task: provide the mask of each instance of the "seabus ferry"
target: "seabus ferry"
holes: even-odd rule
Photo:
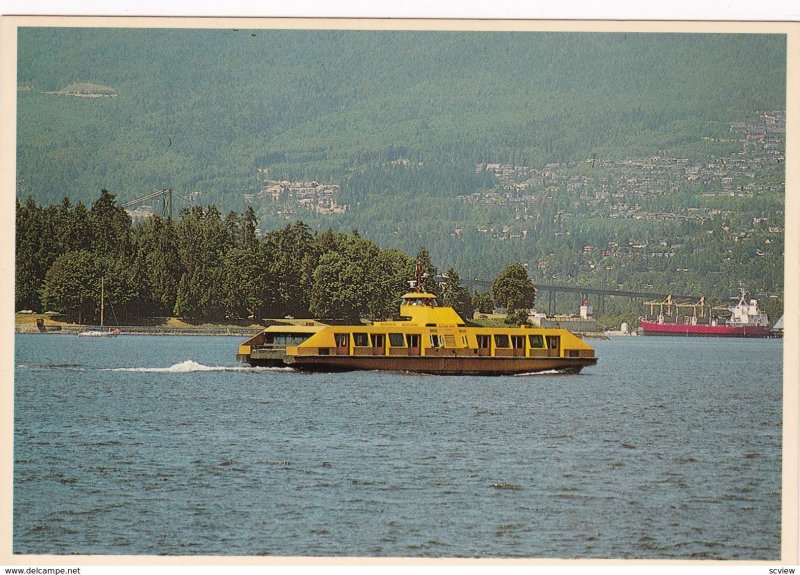
[[[597,364],[594,348],[568,330],[557,328],[537,328],[526,325],[515,327],[487,327],[469,326],[452,307],[438,305],[435,295],[424,291],[418,265],[417,282],[411,282],[414,290],[402,296],[399,319],[363,325],[329,325],[319,324],[271,326],[240,345],[237,360],[255,366],[286,366],[303,371],[324,371],[383,370],[439,374],[500,375],[544,372],[577,373],[584,367]]]

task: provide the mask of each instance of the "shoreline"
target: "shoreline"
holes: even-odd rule
[[[227,336],[250,337],[263,330],[265,326],[258,324],[239,325],[235,324],[205,324],[193,325],[177,318],[169,318],[158,324],[120,325],[106,326],[121,330],[119,335],[153,335],[198,336]],[[75,335],[98,326],[89,324],[76,324],[57,321],[45,314],[19,314],[15,315],[15,334],[68,335]]]
[[[141,324],[137,325],[117,325],[109,326],[120,330],[120,335],[153,335],[176,336],[226,336],[251,337],[257,334],[272,322],[290,324],[295,323],[299,320],[270,320],[264,325],[260,324],[239,325],[233,324],[207,324],[193,325],[177,318],[170,318],[160,324],[156,325]],[[15,334],[68,335],[73,335],[98,326],[87,324],[75,324],[57,321],[44,314],[15,314]],[[630,336],[635,334],[610,331],[599,331],[597,332],[576,332],[576,335],[584,339],[608,339],[615,336]],[[43,323],[41,327],[36,325],[40,318]],[[310,320],[300,320],[305,322]]]
[[[246,330],[221,327],[217,328],[201,328],[191,329],[164,327],[120,326],[108,326],[121,330],[119,335],[146,336],[220,336],[250,337],[260,332],[264,328]],[[55,329],[51,327],[43,332],[35,329],[17,328],[14,334],[57,335],[77,335],[93,326],[72,326],[62,329]]]

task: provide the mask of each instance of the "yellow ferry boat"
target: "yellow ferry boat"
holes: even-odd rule
[[[321,325],[271,326],[239,346],[238,360],[252,365],[286,366],[305,371],[324,371],[383,370],[441,374],[500,375],[544,372],[577,373],[584,367],[597,364],[594,348],[568,330],[559,328],[537,328],[525,325],[517,327],[490,327],[468,326],[452,307],[438,305],[435,295],[423,291],[418,280],[416,290],[402,296],[399,320],[376,322],[369,325]]]

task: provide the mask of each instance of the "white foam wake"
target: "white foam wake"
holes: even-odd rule
[[[107,368],[108,371],[137,372],[160,373],[183,373],[202,372],[225,371],[240,371],[244,372],[265,371],[291,371],[291,368],[250,367],[248,366],[209,366],[190,360],[186,360],[165,368],[159,367],[142,367],[120,368]]]
[[[516,376],[529,377],[527,376],[550,375],[558,375],[568,373],[564,370],[554,369],[550,369],[549,370],[521,373],[515,374]]]

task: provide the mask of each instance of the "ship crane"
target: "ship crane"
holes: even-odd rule
[[[702,296],[698,302],[694,303],[675,303],[676,311],[676,315],[678,312],[678,308],[692,308],[692,315],[691,317],[695,318],[699,317],[704,318],[706,305],[705,300],[705,296]],[[698,307],[700,312],[698,317]]]
[[[659,306],[659,317],[664,315],[671,316],[672,314],[672,308],[673,304],[672,295],[667,295],[666,299],[662,301],[649,301],[643,303],[650,306],[650,315],[653,316],[655,306]],[[664,314],[664,307],[668,308],[666,314]]]

